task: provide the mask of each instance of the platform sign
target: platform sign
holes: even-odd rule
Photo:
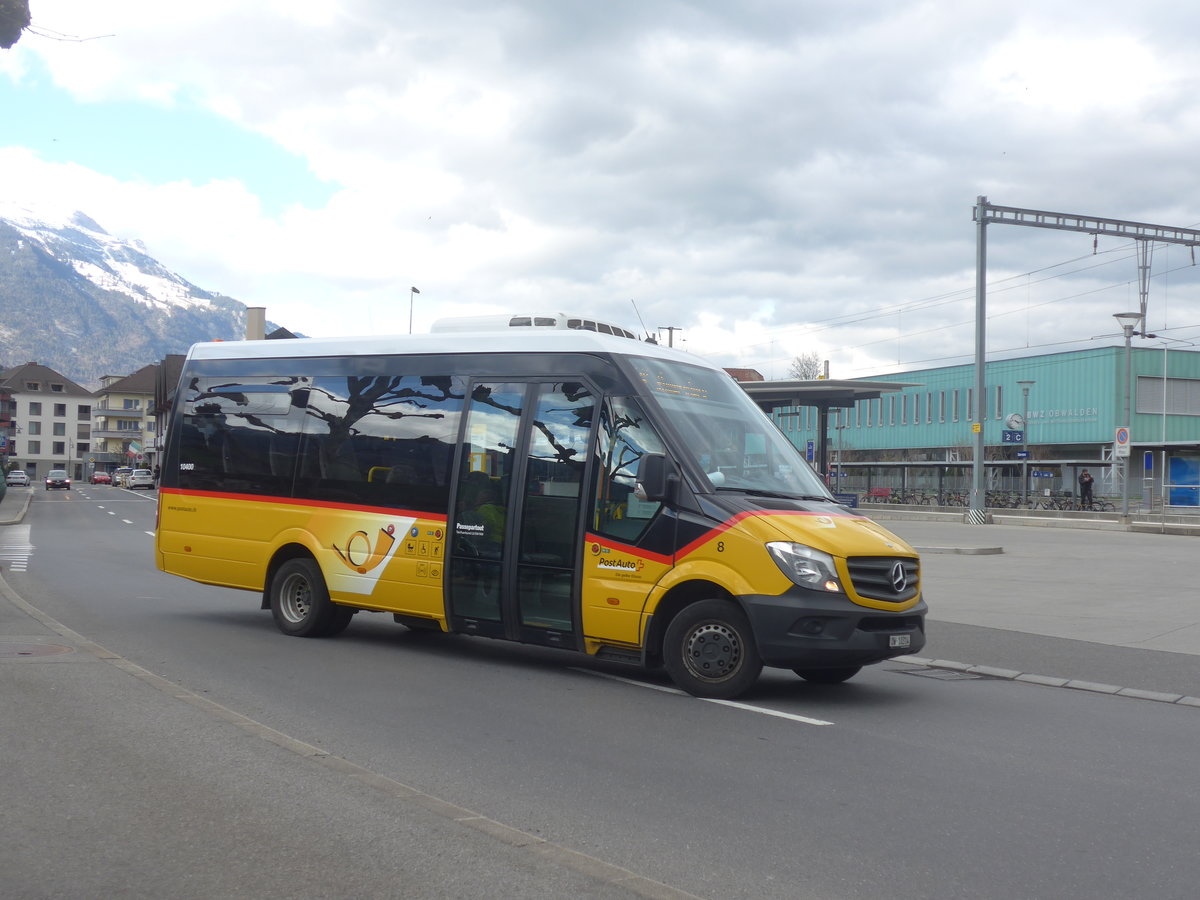
[[[1002,443],[1024,443],[1024,432],[1016,430],[1006,430],[1002,430]]]
[[[814,441],[808,440],[806,444],[806,460],[810,462],[814,461],[815,457],[815,450]]]
[[[1018,459],[1028,459],[1030,455],[1030,452],[1026,450],[1019,450],[1015,452]]]
[[[1115,429],[1114,436],[1114,456],[1118,458],[1128,458],[1130,455],[1130,431],[1128,426],[1120,426]]]

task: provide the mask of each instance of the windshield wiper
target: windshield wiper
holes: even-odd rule
[[[719,486],[714,489],[719,492],[735,492],[749,495],[797,500],[837,503],[834,498],[822,495],[797,494],[760,489],[741,487]]]

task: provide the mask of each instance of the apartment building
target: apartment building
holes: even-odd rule
[[[111,471],[120,466],[129,466],[153,469],[156,462],[156,426],[154,410],[157,364],[149,364],[127,376],[104,376],[96,393],[92,413],[92,462],[96,469]]]
[[[0,396],[6,396],[0,415],[0,443],[5,448],[4,469],[21,468],[35,481],[52,469],[65,469],[76,479],[84,477],[86,463],[92,454],[91,439],[92,410],[95,398],[91,392],[52,369],[34,361],[0,371]]]

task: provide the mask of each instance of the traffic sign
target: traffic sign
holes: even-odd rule
[[[1128,458],[1130,454],[1130,430],[1128,426],[1120,426],[1115,429],[1114,438],[1114,456],[1120,458]]]

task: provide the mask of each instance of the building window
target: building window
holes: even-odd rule
[[[123,409],[140,409],[140,399],[135,399],[125,398],[123,401]]]
[[[51,392],[64,393],[64,385],[60,383],[52,383],[50,386]]]
[[[888,398],[888,425],[894,427],[896,423],[896,396],[891,394]]]
[[[53,446],[52,455],[59,456],[66,454],[66,446],[65,442],[53,442]]]
[[[78,407],[77,415],[78,421],[90,421],[91,417],[91,405],[82,405]]]
[[[905,394],[900,396],[900,425],[907,425],[908,418],[909,396]]]
[[[26,427],[30,435],[41,435],[41,423],[36,421],[32,421],[27,423]]]
[[[966,391],[966,415],[965,417],[967,421],[974,421],[974,388],[968,388]]]
[[[876,421],[877,427],[881,427],[884,425],[883,398],[879,397],[874,401],[876,405]]]
[[[926,392],[926,424],[931,424],[933,421],[933,407],[934,397],[933,392]]]
[[[42,406],[41,402],[35,402],[29,402],[29,416],[40,416],[42,413]]]
[[[52,423],[53,436],[66,436],[65,423],[60,422]]]
[[[995,389],[995,402],[994,415],[996,419],[1003,419],[1002,404],[1002,387],[998,384]]]
[[[1169,377],[1164,384],[1162,377],[1137,376],[1133,402],[1135,413],[1146,414],[1200,416],[1200,379],[1192,379],[1177,377]]]
[[[25,383],[25,390],[30,391],[40,391],[40,383],[35,381],[29,381]]]
[[[28,441],[28,454],[35,456],[41,454],[40,441]]]
[[[65,417],[67,413],[66,404],[57,403],[53,405],[54,413],[52,414],[56,417]]]
[[[938,393],[938,419],[940,423],[944,423],[946,420],[946,391],[941,389]]]
[[[953,389],[952,394],[952,401],[951,405],[952,409],[952,421],[956,422],[960,420],[960,389]]]

